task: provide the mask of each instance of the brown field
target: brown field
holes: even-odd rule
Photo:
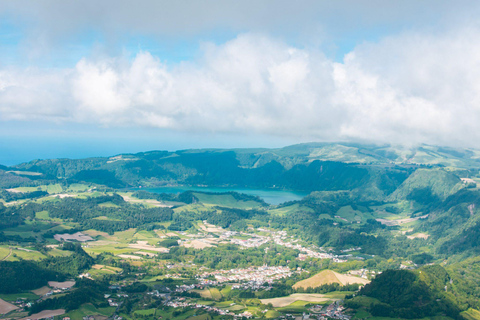
[[[283,307],[287,306],[296,301],[300,301],[317,302],[315,303],[330,301],[335,301],[339,299],[333,299],[322,294],[300,294],[296,293],[286,297],[273,298],[269,299],[261,299],[262,304],[266,304],[271,303],[275,307]]]
[[[109,266],[98,264],[96,264],[92,266],[92,269],[99,270],[105,269],[106,270],[116,272],[121,272],[122,270],[121,268]]]
[[[30,291],[39,296],[42,296],[51,291],[51,288],[47,286],[46,286]]]
[[[149,245],[147,241],[137,241],[137,243],[135,244],[129,244],[128,247],[130,248],[148,250],[152,251],[168,253],[169,251],[169,249],[161,247],[157,247]]]
[[[223,232],[224,230],[223,228],[219,227],[216,226],[205,222],[201,223],[198,223],[199,228],[200,226],[201,231],[211,232],[214,233],[219,232]]]
[[[213,247],[215,246],[207,242],[200,240],[192,240],[182,244],[182,246],[189,248],[201,249],[209,247]]]
[[[165,236],[172,237],[179,236],[177,233],[169,232],[165,234],[167,235]]]
[[[319,273],[309,278],[299,281],[292,287],[296,289],[301,288],[306,288],[310,287],[315,288],[327,284],[337,283],[341,285],[353,284],[356,283],[364,285],[370,282],[369,280],[349,275],[345,275],[329,270],[324,270]]]
[[[63,282],[49,281],[48,284],[50,287],[55,288],[70,288],[74,286],[76,282],[74,281],[65,281]]]
[[[33,315],[20,319],[21,320],[25,320],[30,319],[34,320],[48,318],[48,317],[52,317],[64,314],[66,310],[62,309],[58,309],[56,310],[45,310],[41,312],[36,314],[31,314]]]
[[[18,307],[5,301],[1,299],[0,300],[0,314],[5,314],[11,311],[18,309]]]

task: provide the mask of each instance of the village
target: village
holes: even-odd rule
[[[345,314],[345,309],[338,301],[327,305],[316,304],[310,307],[307,312],[303,312],[303,314],[295,316],[288,313],[275,318],[277,319],[288,319],[303,320],[312,319],[325,320],[329,319],[350,320],[352,316]],[[164,305],[175,308],[189,308],[202,309],[208,312],[213,312],[219,314],[219,315],[230,316],[236,319],[239,318],[245,318],[249,319],[255,317],[253,313],[246,311],[240,313],[236,313],[226,308],[221,308],[187,301],[187,298],[180,297],[173,300],[167,300]],[[267,313],[269,309],[267,308],[261,311],[263,314]],[[231,306],[236,305],[233,302]]]
[[[210,225],[205,221],[203,221],[204,225],[209,225],[211,229],[217,231],[218,236],[218,240],[212,239],[208,234],[200,233],[194,235],[197,241],[201,242],[208,246],[210,246],[218,241],[227,241],[242,248],[257,248],[270,242],[277,245],[300,251],[299,259],[303,260],[307,258],[330,259],[337,263],[341,263],[346,262],[351,255],[336,255],[328,252],[323,248],[312,245],[308,248],[301,245],[299,239],[288,235],[286,231],[272,231],[266,228],[259,228],[255,229],[251,228],[253,232],[241,232],[226,230]],[[347,249],[341,251],[345,253],[362,250],[361,246]],[[179,245],[184,245],[189,241],[179,241]],[[184,232],[179,232],[184,236],[188,236],[188,234]]]
[[[263,266],[261,267],[251,267],[243,269],[219,270],[204,273],[197,276],[197,279],[202,283],[208,285],[210,280],[208,278],[213,276],[216,280],[216,283],[235,282],[248,282],[254,285],[258,285],[266,283],[270,284],[279,279],[290,277],[293,273],[289,267],[277,266]],[[299,269],[294,272],[300,273],[303,270]]]

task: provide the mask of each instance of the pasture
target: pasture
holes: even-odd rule
[[[205,204],[212,204],[220,206],[235,208],[244,209],[256,208],[261,207],[261,203],[256,201],[248,200],[249,201],[237,200],[232,194],[198,193],[194,193],[195,197],[199,198],[199,201]]]
[[[112,315],[115,310],[115,307],[111,307],[97,308],[93,305],[89,303],[82,305],[79,309],[71,311],[64,315],[69,317],[73,320],[81,320],[86,316],[96,316],[96,318],[100,319],[102,317],[106,318],[111,315]]]

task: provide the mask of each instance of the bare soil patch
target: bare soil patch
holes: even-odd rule
[[[65,281],[63,282],[49,281],[48,284],[50,287],[55,288],[70,288],[74,286],[76,282],[74,281]]]
[[[5,314],[17,309],[18,309],[18,307],[5,301],[1,299],[0,300],[0,314]]]
[[[364,285],[370,282],[369,280],[349,275],[340,274],[331,270],[323,270],[323,271],[309,278],[299,281],[292,287],[296,289],[301,288],[306,288],[310,287],[315,288],[327,284],[337,283],[341,285],[353,284],[356,283]]]
[[[145,241],[137,241],[137,243],[135,244],[128,244],[129,248],[140,249],[153,251],[167,253],[169,252],[169,249],[165,248],[156,247],[146,244],[149,242]]]
[[[204,224],[200,223],[198,225],[203,231],[215,233],[220,232],[224,232],[224,229],[220,227],[218,227],[214,225],[204,222],[202,223]]]
[[[47,286],[46,286],[30,291],[39,296],[42,296],[51,291],[51,288]]]
[[[20,319],[21,320],[25,320],[30,319],[35,320],[47,318],[61,315],[65,313],[65,310],[63,309],[58,309],[56,310],[43,310],[42,312],[30,315],[30,316]]]
[[[293,294],[287,297],[283,297],[268,299],[260,299],[263,304],[273,303],[271,304],[275,307],[283,307],[287,306],[296,301],[321,302],[332,301],[336,301],[340,299],[329,298],[322,294]]]

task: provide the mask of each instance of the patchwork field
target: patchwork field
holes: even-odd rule
[[[67,281],[61,282],[53,281],[49,281],[48,284],[50,287],[55,288],[70,288],[74,286],[76,282],[74,281]]]
[[[202,249],[209,247],[213,247],[215,246],[205,241],[199,240],[192,240],[184,243],[182,243],[182,246],[189,248]]]
[[[289,296],[276,298],[266,299],[261,299],[262,304],[266,304],[271,303],[275,307],[285,307],[297,301],[302,301],[316,303],[322,303],[330,301],[336,301],[340,299],[336,298],[333,298],[327,295],[321,294],[304,294],[296,293],[298,294],[293,294]]]
[[[131,248],[135,249],[148,250],[156,252],[161,252],[166,253],[170,252],[168,248],[159,247],[155,247],[151,245],[148,244],[147,241],[137,241],[137,243],[135,244],[129,244],[128,247]]]
[[[46,294],[51,291],[51,288],[47,286],[45,286],[34,290],[32,290],[32,293],[36,294],[34,295],[42,296]]]
[[[58,316],[64,314],[66,310],[62,309],[58,309],[56,310],[45,310],[41,312],[36,314],[32,314],[32,315],[21,319],[19,320],[36,319],[41,319]]]
[[[205,288],[207,289],[200,290],[196,290],[194,291],[198,293],[204,298],[218,300],[222,298],[222,294],[221,293],[217,288]]]
[[[37,251],[18,247],[10,247],[2,246],[0,249],[0,261],[4,260],[5,261],[9,261],[30,260],[40,260],[46,258],[45,255]]]

